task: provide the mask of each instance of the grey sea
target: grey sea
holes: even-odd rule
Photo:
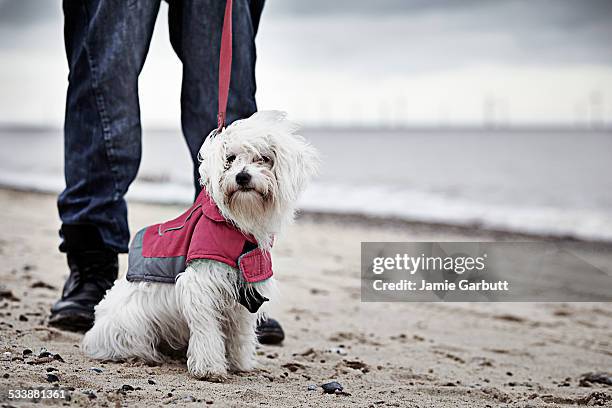
[[[554,129],[463,129],[306,129],[301,133],[321,152],[323,160],[321,172],[300,200],[300,208],[307,211],[359,214],[378,217],[391,217],[407,220],[489,228],[507,231],[605,241],[612,241],[612,131]],[[52,192],[59,192],[63,187],[62,156],[62,135],[60,130],[5,128],[0,130],[0,184],[15,188]],[[186,147],[178,130],[145,130],[143,137],[143,157],[140,174],[128,194],[129,199],[168,203],[187,203],[192,199],[191,168]]]

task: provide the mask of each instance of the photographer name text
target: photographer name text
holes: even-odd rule
[[[446,280],[443,282],[431,282],[423,280],[419,282],[408,280],[401,280],[397,282],[386,282],[382,280],[373,280],[373,286],[374,290],[379,291],[451,291],[457,290],[466,291],[509,291],[509,282],[504,280],[492,282],[484,280],[477,282],[469,281],[464,279],[457,282],[450,282]]]

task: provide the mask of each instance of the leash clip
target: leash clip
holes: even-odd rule
[[[217,123],[218,125],[217,130],[217,134],[221,133],[225,125],[225,112],[219,112],[217,116]]]

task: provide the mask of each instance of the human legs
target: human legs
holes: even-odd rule
[[[181,98],[181,118],[182,128],[194,165],[194,183],[197,195],[200,191],[197,154],[205,138],[217,125],[218,75],[221,34],[225,5],[225,1],[205,0],[169,0],[169,25],[171,42],[183,65],[183,74]],[[257,109],[255,98],[255,63],[256,59],[255,36],[264,4],[263,0],[234,0],[233,5],[232,21],[233,25],[233,55],[228,107],[228,125],[235,120],[251,116]]]
[[[93,309],[117,276],[117,252],[127,252],[129,240],[126,205],[124,195],[137,174],[141,153],[141,133],[138,94],[138,77],[147,54],[160,0],[93,0],[85,2],[77,0],[64,0],[63,5],[65,19],[64,34],[69,70],[64,135],[66,189],[58,197],[58,209],[62,224],[61,233],[63,240],[60,249],[67,253],[70,273],[61,298],[52,308],[51,324],[69,329],[85,329],[93,323]]]
[[[76,0],[65,0],[63,5],[65,18],[65,44],[69,67],[69,82],[67,96],[64,133],[66,189],[58,197],[59,214],[64,225],[94,225],[99,232],[106,246],[118,252],[127,252],[129,241],[129,232],[127,224],[127,207],[123,197],[137,173],[141,155],[141,132],[138,93],[138,77],[145,60],[159,6],[159,0],[95,0],[84,2]]]

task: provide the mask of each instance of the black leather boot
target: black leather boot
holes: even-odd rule
[[[259,343],[267,345],[277,345],[281,343],[284,339],[285,335],[283,330],[280,324],[277,320],[270,318],[266,318],[264,319],[260,319],[257,323],[256,334],[258,338]]]
[[[64,286],[62,296],[51,308],[50,325],[63,329],[73,331],[85,331],[93,326],[94,318],[94,308],[102,299],[108,289],[112,287],[118,273],[118,254],[105,246],[96,227],[89,225],[64,225],[61,230],[64,240],[59,250],[67,253],[67,258],[70,274]]]

